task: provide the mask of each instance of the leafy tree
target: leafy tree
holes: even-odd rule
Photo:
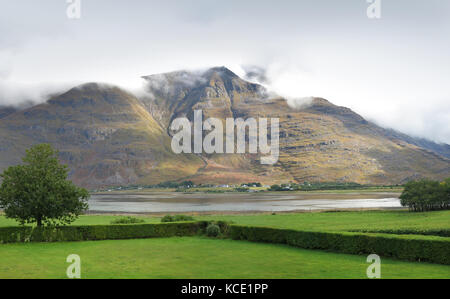
[[[22,165],[13,166],[4,171],[0,176],[3,180],[0,189],[0,208],[4,209],[5,217],[17,219],[21,224],[30,223],[36,223],[39,227],[43,225],[68,224],[72,222],[84,211],[89,207],[87,203],[89,196],[88,190],[75,186],[71,181],[67,180],[68,172],[67,166],[60,164],[57,157],[58,153],[48,144],[39,144],[27,150]]]
[[[250,189],[247,187],[237,187],[233,189],[237,192],[248,192]]]
[[[279,185],[275,184],[271,186],[268,190],[271,191],[281,191],[282,189]]]
[[[450,208],[450,178],[448,178],[442,183],[443,185],[444,190],[445,188],[446,202],[448,207]]]
[[[444,182],[445,183],[440,183],[436,181],[428,180],[422,180],[418,181],[414,181],[408,182],[405,186],[404,190],[400,197],[402,206],[408,206],[410,210],[423,212],[424,211],[447,209],[450,207],[450,203],[448,193],[448,185]]]

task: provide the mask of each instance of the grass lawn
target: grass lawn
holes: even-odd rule
[[[239,215],[205,216],[195,218],[204,219],[202,218],[231,221],[237,224],[257,226],[265,226],[279,228],[307,230],[338,231],[358,230],[371,229],[369,230],[388,229],[439,229],[450,229],[450,211],[439,211],[420,213],[415,213],[404,211],[369,211],[306,213],[286,214],[280,214],[272,215],[268,214],[254,215]]]
[[[254,243],[239,241],[201,238],[197,237],[179,237],[175,238],[95,241],[90,242],[0,244],[0,278],[66,278],[65,273],[69,264],[64,261],[69,254],[78,254],[81,258],[81,268],[82,278],[224,278],[228,279],[249,278],[365,278],[368,265],[365,256],[350,255],[300,249],[281,245]],[[381,274],[383,278],[450,278],[450,266],[421,263],[410,263],[382,258]]]
[[[420,213],[414,213],[406,211],[366,211],[354,212],[335,212],[282,214],[232,215],[200,216],[193,216],[197,220],[203,220],[208,219],[232,221],[237,224],[264,226],[295,229],[313,230],[344,231],[358,229],[368,229],[372,230],[381,229],[404,229],[408,228],[433,229],[450,229],[450,211],[440,211]],[[95,216],[81,216],[73,225],[80,225],[109,224],[111,220],[120,218],[120,216],[97,215]],[[19,225],[14,220],[8,219],[0,215],[0,226],[14,226]],[[146,223],[160,223],[160,217],[138,216],[146,221]]]
[[[80,216],[76,221],[71,224],[74,225],[102,225],[109,224],[113,220],[124,217],[124,216],[97,215],[87,215],[85,216]],[[0,227],[11,226],[18,226],[19,223],[12,219],[8,219],[4,216],[0,216]],[[157,217],[136,216],[137,218],[141,218],[145,220],[146,223],[160,223],[161,218]]]

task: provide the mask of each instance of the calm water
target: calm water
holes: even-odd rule
[[[325,210],[359,208],[397,208],[401,207],[398,195],[394,193],[334,194],[330,193],[322,194],[280,193],[220,194],[205,194],[201,193],[191,194],[172,192],[153,192],[151,193],[111,193],[92,195],[89,203],[91,212],[119,212],[142,213],[177,212],[260,212],[307,210]]]

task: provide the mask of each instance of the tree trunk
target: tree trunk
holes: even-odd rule
[[[41,227],[42,225],[42,219],[43,218],[39,217],[37,219],[37,227]]]

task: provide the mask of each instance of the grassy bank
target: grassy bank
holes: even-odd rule
[[[271,244],[251,243],[243,241],[222,240],[193,237],[177,238],[147,239],[86,242],[5,244],[0,246],[0,255],[2,259],[0,266],[0,278],[65,278],[65,272],[69,264],[64,261],[69,254],[78,254],[81,258],[82,278],[228,278],[366,278],[367,265],[365,256],[349,255],[299,249],[287,246]],[[382,278],[450,278],[450,266],[397,261],[388,259],[382,259]]]

